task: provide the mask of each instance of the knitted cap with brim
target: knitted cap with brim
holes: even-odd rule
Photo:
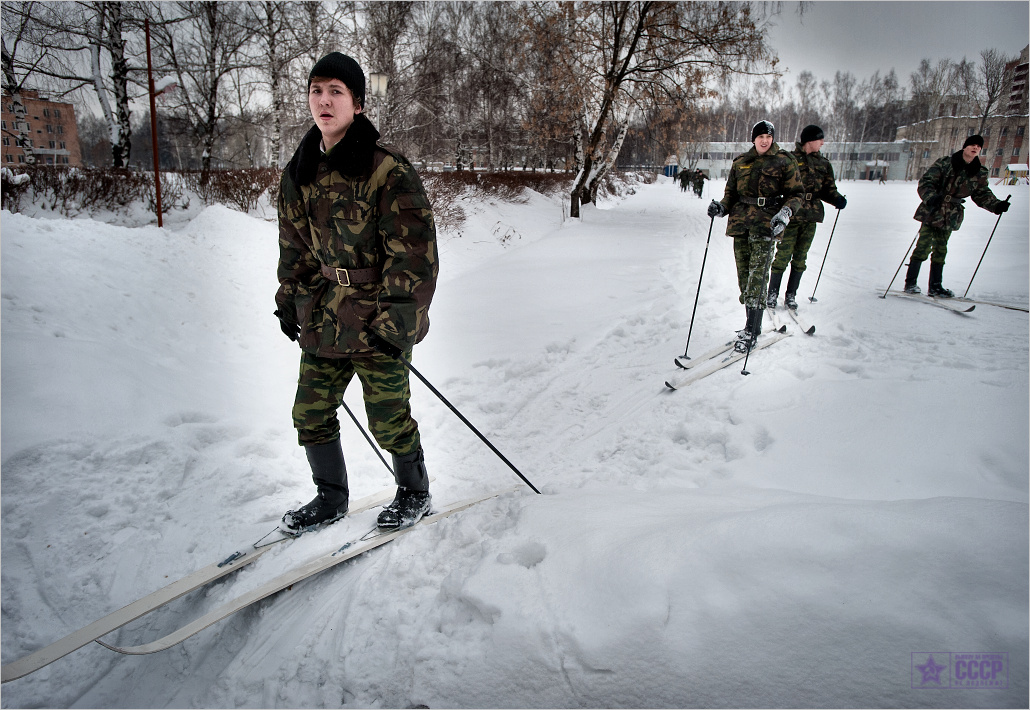
[[[339,52],[333,52],[320,59],[314,66],[309,74],[308,89],[314,78],[337,79],[343,82],[351,92],[357,105],[364,106],[365,99],[365,76],[359,64],[352,58]]]

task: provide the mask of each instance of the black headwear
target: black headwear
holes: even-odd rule
[[[308,88],[315,77],[338,79],[346,85],[353,95],[356,103],[360,106],[364,106],[365,100],[365,76],[359,64],[352,58],[339,52],[332,52],[321,59],[315,64],[309,75]]]
[[[963,149],[971,145],[978,145],[982,149],[984,145],[984,140],[982,136],[978,135],[970,135],[966,140],[963,145]]]
[[[801,131],[799,142],[803,144],[811,141],[815,141],[824,139],[824,133],[822,129],[815,125],[808,125]]]
[[[755,124],[752,130],[751,136],[751,140],[753,143],[757,136],[765,134],[775,137],[775,129],[772,123],[766,120],[762,120]]]

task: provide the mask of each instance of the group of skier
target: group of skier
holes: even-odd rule
[[[713,200],[707,211],[710,218],[728,216],[727,235],[733,237],[740,299],[746,310],[746,327],[737,333],[736,351],[749,351],[761,333],[764,309],[775,309],[786,266],[792,267],[784,293],[784,306],[797,310],[796,294],[818,223],[824,221],[824,202],[842,210],[848,202],[838,191],[830,161],[820,153],[825,133],[816,125],[805,126],[792,152],[785,151],[774,141],[775,129],[772,123],[763,119],[752,128],[752,149],[733,160],[722,201]],[[976,204],[999,215],[1008,209],[1010,203],[996,199],[988,186],[988,170],[977,157],[985,141],[975,134],[967,139],[962,150],[935,162],[920,179],[917,190],[922,202],[913,217],[922,224],[906,277],[905,290],[910,293],[921,293],[916,283],[922,262],[931,257],[928,296],[951,298],[953,293],[941,285],[949,235],[962,224],[964,198],[971,197]]]
[[[438,269],[435,223],[430,203],[414,167],[396,148],[379,142],[380,134],[364,114],[365,80],[361,67],[349,56],[334,52],[317,61],[308,77],[308,102],[314,125],[303,138],[281,179],[278,207],[280,253],[275,312],[283,332],[302,348],[293,420],[312,472],[317,494],[309,503],[282,516],[286,531],[301,531],[339,519],[348,513],[349,491],[337,415],[347,386],[356,375],[361,382],[369,428],[379,446],[391,454],[397,491],[393,501],[378,516],[379,527],[396,528],[416,523],[430,508],[429,481],[418,426],[411,414],[408,373],[413,346],[426,336]],[[824,220],[823,201],[841,210],[848,204],[837,188],[831,164],[820,152],[825,137],[819,126],[807,126],[790,153],[775,143],[775,126],[764,119],[751,129],[752,149],[733,160],[723,198],[707,207],[710,218],[728,216],[726,234],[732,237],[741,302],[746,308],[746,324],[734,347],[749,351],[761,332],[764,310],[775,307],[784,271],[790,266],[783,304],[796,309],[796,294],[817,225]],[[995,198],[987,185],[987,170],[976,159],[984,139],[972,135],[960,152],[935,162],[919,182],[920,205],[914,217],[924,224],[908,270],[905,290],[919,292],[915,283],[921,262],[931,256],[930,295],[951,296],[940,283],[949,234],[961,225],[964,197],[1000,215],[1009,205]],[[683,188],[690,177],[700,198],[706,176],[698,170],[681,177]]]
[[[680,183],[681,190],[686,192],[688,185],[692,186],[694,193],[698,198],[702,197],[704,186],[704,181],[710,179],[699,168],[692,170],[684,170],[679,173],[677,177]]]

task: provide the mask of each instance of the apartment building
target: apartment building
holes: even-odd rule
[[[0,149],[0,167],[16,167],[28,164],[63,166],[82,166],[81,153],[74,107],[69,103],[52,101],[39,95],[38,91],[25,89],[18,94],[25,111],[23,116],[16,115],[14,98],[5,91],[0,102],[2,125],[2,145]]]

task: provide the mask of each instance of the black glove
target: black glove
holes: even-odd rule
[[[718,201],[713,200],[708,207],[707,213],[709,217],[720,217],[726,215],[726,208]]]
[[[297,341],[300,333],[300,326],[295,322],[286,318],[284,314],[279,310],[272,312],[279,320],[282,332],[292,341]]]
[[[943,202],[943,197],[935,195],[925,200],[925,203],[928,209],[932,210],[936,210],[940,207]]]
[[[1002,214],[1008,211],[1010,207],[1010,202],[1006,201],[1002,201],[998,206],[996,214]]]
[[[369,345],[372,349],[379,353],[395,359],[399,359],[403,352],[398,348],[385,340],[371,330],[367,330],[366,334]]]
[[[847,206],[847,201],[845,196],[841,195],[835,204],[835,207],[839,210],[843,209]]]

